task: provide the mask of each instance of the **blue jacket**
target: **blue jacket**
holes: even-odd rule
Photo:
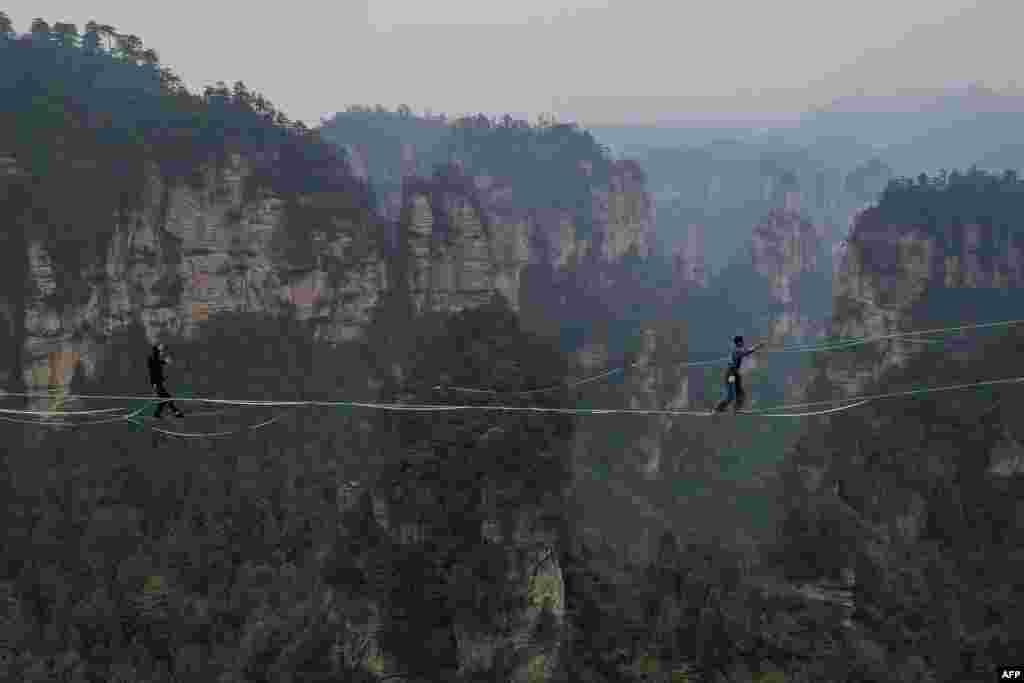
[[[755,348],[751,347],[745,348],[734,348],[731,355],[731,360],[729,370],[738,373],[741,367],[742,362],[745,357],[751,354],[755,351]]]

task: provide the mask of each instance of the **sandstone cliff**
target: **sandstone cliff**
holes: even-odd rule
[[[843,337],[873,337],[919,329],[932,329],[1016,319],[1019,313],[1016,294],[1024,284],[1024,243],[1018,234],[978,222],[944,226],[940,234],[921,226],[879,225],[876,215],[868,211],[857,224],[842,253],[842,261],[835,280],[835,314],[831,322],[833,334]],[[863,394],[893,371],[905,367],[927,349],[938,348],[951,359],[968,359],[986,334],[985,330],[964,330],[923,339],[899,338],[878,342],[853,353],[833,353],[812,375],[830,396]],[[1008,475],[1019,470],[1020,446],[1013,438],[1005,437],[998,449],[999,457],[991,463],[992,471]],[[922,386],[947,384],[938,373],[915,383]],[[1005,328],[993,331],[1003,335]]]
[[[832,333],[841,337],[877,336],[921,328],[915,314],[931,292],[968,289],[991,292],[995,301],[1002,300],[1001,294],[1020,288],[1024,282],[1022,243],[1016,238],[1006,238],[992,257],[983,254],[982,243],[995,237],[992,228],[975,223],[946,227],[941,235],[936,235],[919,226],[903,225],[878,226],[872,223],[870,215],[858,223],[840,252],[834,287],[836,313],[832,321]],[[838,355],[830,360],[828,374],[830,382],[848,394],[860,393],[872,378],[879,378],[890,368],[904,365],[911,356],[926,347],[920,340],[897,339],[882,342],[867,356]],[[979,312],[973,308],[960,311],[948,310],[947,325],[955,325],[960,317],[973,319]]]
[[[103,261],[85,264],[88,291],[78,293],[85,304],[63,305],[52,302],[55,283],[52,260],[43,241],[30,240],[27,245],[32,296],[25,307],[22,378],[29,392],[65,390],[79,361],[88,376],[104,358],[104,338],[135,320],[142,324],[150,341],[164,334],[189,334],[212,314],[225,311],[275,312],[288,303],[297,307],[300,318],[317,320],[320,335],[333,340],[353,339],[369,321],[369,315],[386,286],[386,265],[377,254],[372,224],[336,217],[311,236],[312,248],[305,262],[290,261],[284,253],[294,238],[288,234],[289,213],[284,201],[273,196],[245,197],[245,185],[253,170],[246,159],[236,154],[221,168],[205,168],[200,185],[172,184],[151,167],[142,210],[112,218],[113,235]],[[299,198],[298,205],[332,201],[329,196]],[[329,231],[336,235],[332,241],[325,238]]]
[[[398,222],[410,251],[409,287],[418,311],[456,311],[486,302],[493,292],[500,292],[518,312],[522,271],[528,265],[547,266],[567,272],[586,262],[615,263],[632,250],[642,259],[649,254],[651,210],[649,200],[632,164],[617,162],[609,185],[592,190],[593,231],[588,235],[579,236],[571,211],[555,209],[520,209],[512,203],[510,184],[485,175],[467,179],[455,165],[444,175],[429,180],[406,178]]]
[[[289,255],[288,208],[281,199],[271,196],[247,198],[244,185],[252,170],[244,158],[236,155],[221,169],[206,168],[199,187],[169,183],[152,168],[143,209],[130,215],[110,218],[116,224],[104,262],[87,264],[89,291],[80,292],[84,305],[57,307],[49,302],[55,287],[51,261],[43,242],[30,241],[27,247],[33,296],[25,308],[24,366],[18,369],[29,391],[61,390],[69,382],[78,360],[87,374],[102,360],[104,336],[136,319],[143,324],[151,341],[164,333],[190,335],[196,325],[219,311],[275,311],[289,303],[297,307],[300,319],[314,319],[321,337],[338,341],[358,338],[388,286],[388,258],[381,252],[377,224],[336,218],[314,231],[302,262]],[[479,179],[448,187],[444,181],[412,183],[404,198],[403,240],[409,250],[408,286],[418,310],[452,312],[483,303],[498,291],[518,310],[520,275],[526,265],[540,263],[568,270],[581,260],[616,261],[633,247],[643,257],[648,252],[649,202],[628,165],[621,165],[610,186],[593,191],[595,229],[589,237],[578,238],[568,211],[516,211],[507,201],[508,188]],[[331,203],[332,197],[301,197],[299,206]]]
[[[685,236],[672,250],[673,264],[674,271],[680,283],[691,283],[697,286],[704,287],[708,286],[708,274],[705,262],[704,251],[704,227],[698,223],[690,223],[686,225]]]
[[[824,321],[816,319],[817,311],[807,311],[805,302],[799,302],[795,284],[803,274],[816,272],[826,265],[818,262],[822,234],[811,223],[799,213],[795,200],[791,198],[785,210],[773,210],[754,228],[750,247],[753,266],[757,272],[769,280],[772,298],[781,306],[781,311],[772,322],[771,339],[778,341],[789,338],[799,342],[804,342],[821,335]]]

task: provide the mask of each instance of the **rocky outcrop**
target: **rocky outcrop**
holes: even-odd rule
[[[419,312],[432,311],[454,312],[478,306],[488,301],[495,291],[502,293],[514,309],[518,309],[519,273],[529,261],[529,226],[526,221],[494,225],[472,193],[432,194],[415,192],[407,200],[407,242],[410,254],[409,287],[414,304]]]
[[[841,254],[842,260],[834,282],[835,313],[831,322],[831,333],[846,338],[882,336],[923,327],[915,315],[928,297],[941,295],[944,291],[964,289],[989,289],[994,293],[1023,287],[1021,243],[1012,237],[987,258],[979,247],[986,241],[986,228],[975,224],[946,228],[940,236],[919,227],[877,225],[870,212],[862,214]],[[919,340],[904,338],[881,341],[858,353],[834,354],[811,375],[832,396],[864,394],[869,384],[891,372],[907,366],[927,345]],[[888,516],[893,525],[887,533],[905,543],[915,542],[929,514],[920,496],[913,491],[890,492],[885,499],[895,507]],[[1005,426],[988,455],[988,474],[999,477],[1012,477],[1020,472],[1021,444]],[[969,334],[946,338],[946,349],[966,359],[971,356],[955,349],[958,339],[968,340]],[[947,320],[957,325],[957,315],[970,315],[974,312],[949,310]],[[858,444],[855,462],[863,462],[865,445]],[[892,424],[894,419],[876,420],[875,427]]]
[[[801,274],[818,271],[824,264],[817,263],[821,237],[820,232],[797,211],[788,208],[784,210],[772,210],[754,229],[750,248],[754,269],[769,280],[772,297],[782,306],[782,312],[774,319],[772,337],[778,340],[792,338],[803,340],[820,335],[823,322],[812,318],[801,312],[800,302],[797,298],[794,286]],[[787,205],[797,205],[796,200],[791,198]]]
[[[343,147],[349,167],[354,177],[367,182],[370,178],[369,166],[365,149],[360,145],[348,144]]]
[[[704,258],[703,227],[699,224],[691,223],[686,226],[685,235],[680,244],[673,247],[672,256],[673,270],[678,283],[691,283],[700,287],[706,287],[708,283],[708,276]]]
[[[278,245],[288,240],[288,207],[277,197],[246,198],[245,186],[252,169],[244,158],[234,155],[222,169],[205,168],[202,183],[195,186],[168,183],[152,168],[142,210],[112,220],[115,224],[105,261],[89,265],[87,304],[60,309],[49,303],[55,287],[50,258],[42,242],[29,244],[30,273],[36,294],[27,306],[23,378],[30,392],[59,389],[69,382],[78,360],[88,374],[102,361],[103,337],[137,319],[142,323],[150,340],[164,334],[192,334],[197,324],[222,311],[274,311],[291,302],[302,319],[314,319],[321,337],[337,341],[356,339],[369,322],[371,312],[388,286],[387,262],[377,248],[375,225],[340,220],[331,227],[336,236],[328,240],[325,231],[313,231],[310,261],[290,263]],[[589,257],[612,263],[632,250],[643,258],[649,251],[650,205],[634,167],[620,161],[610,185],[593,190],[594,233],[578,238],[570,213],[561,211],[516,211],[509,200],[509,188],[488,178],[478,178],[454,191],[441,190],[426,180],[405,194],[406,238],[410,253],[409,287],[418,311],[455,311],[481,304],[500,291],[517,310],[521,269],[531,263],[545,263],[564,270]],[[357,170],[367,164],[355,147],[348,152]],[[325,200],[321,197],[300,199],[300,205]]]
[[[652,209],[652,202],[645,190],[643,172],[635,162],[621,160],[613,162],[610,181],[607,187],[599,187],[592,193],[596,207],[593,212],[596,234],[601,235],[602,251],[602,261],[611,262],[619,260],[633,249],[639,258],[647,258],[650,252]]]
[[[618,162],[609,185],[592,190],[593,229],[589,235],[578,235],[572,212],[561,209],[523,210],[513,205],[510,186],[490,176],[465,178],[452,168],[453,175],[426,180],[407,178],[401,218],[410,252],[409,287],[416,309],[453,312],[485,303],[494,292],[500,292],[517,312],[522,270],[530,264],[542,264],[560,270],[571,270],[582,262],[615,263],[631,252],[644,259],[650,252],[651,206],[635,168],[626,162]]]
[[[629,408],[636,410],[687,410],[689,406],[689,390],[687,373],[676,365],[667,362],[677,350],[671,348],[670,340],[653,327],[641,330],[642,343],[636,357],[636,367],[629,375],[624,389],[629,401]],[[652,479],[662,477],[664,470],[664,447],[674,423],[672,418],[663,416],[652,420],[651,426],[645,431],[647,436],[634,442],[633,449],[642,458],[635,464],[645,476]]]
[[[753,261],[758,272],[769,278],[774,295],[784,304],[793,304],[792,279],[802,271],[816,269],[817,233],[812,224],[795,211],[771,211],[753,230],[752,245]]]
[[[839,262],[834,281],[835,314],[831,322],[832,334],[841,337],[883,336],[891,333],[915,329],[914,310],[931,289],[990,289],[994,294],[1024,287],[1024,244],[1012,238],[996,248],[993,257],[983,256],[981,246],[987,232],[991,236],[992,228],[973,224],[946,228],[940,237],[913,226],[875,226],[862,218],[837,254]],[[828,383],[850,394],[861,392],[870,379],[879,377],[890,368],[904,366],[909,358],[925,347],[919,340],[895,339],[879,343],[874,361],[841,357],[833,359],[828,368]],[[948,245],[960,245],[957,250]]]
[[[85,265],[88,291],[81,293],[84,305],[55,305],[51,298],[56,287],[52,261],[43,241],[28,242],[29,273],[34,294],[26,305],[22,376],[29,392],[55,390],[58,395],[70,380],[78,361],[88,375],[102,362],[105,336],[138,320],[151,340],[165,334],[192,335],[197,324],[222,311],[277,311],[288,302],[295,306],[301,319],[315,319],[322,337],[337,340],[353,339],[368,323],[370,314],[386,285],[386,265],[375,250],[364,247],[372,238],[373,225],[337,218],[329,228],[338,236],[328,241],[324,232],[312,234],[312,262],[294,263],[282,256],[280,245],[288,243],[288,206],[274,196],[246,197],[246,183],[253,169],[245,158],[234,154],[222,168],[203,168],[201,184],[170,183],[152,166],[147,178],[147,188],[141,210],[111,218],[113,229],[104,261]],[[300,197],[299,206],[314,200]]]

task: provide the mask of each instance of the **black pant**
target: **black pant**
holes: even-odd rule
[[[181,417],[183,414],[172,401],[161,401],[156,410],[155,417],[162,417],[162,414],[165,408],[169,407],[176,416]],[[155,391],[159,397],[170,399],[171,395],[167,390],[162,382],[153,385]]]
[[[728,383],[729,375],[726,376],[726,397],[720,402],[716,408],[716,412],[722,412],[735,400],[734,412],[737,412],[741,409],[745,401],[745,392],[743,388],[741,375],[738,373],[730,373],[734,379],[734,383]]]

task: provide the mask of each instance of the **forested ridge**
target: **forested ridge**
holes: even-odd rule
[[[876,206],[866,209],[861,223],[866,231],[871,231],[873,226],[920,226],[945,239],[944,229],[953,225],[962,226],[976,221],[989,229],[984,234],[987,243],[986,256],[991,256],[994,249],[999,254],[1000,238],[1004,240],[1019,233],[1015,225],[1024,199],[1024,182],[1015,171],[1008,170],[1000,174],[972,168],[965,171],[942,171],[932,176],[921,174],[915,178],[897,177],[888,182]],[[950,253],[961,254],[962,243],[942,240]],[[963,236],[954,232],[954,237],[959,238]]]

